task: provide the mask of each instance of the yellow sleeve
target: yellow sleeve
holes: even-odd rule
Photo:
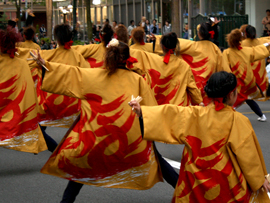
[[[90,68],[90,65],[88,61],[86,61],[84,57],[80,54],[79,54],[80,68]]]
[[[63,95],[80,99],[83,99],[85,94],[84,91],[84,87],[87,86],[91,86],[92,82],[94,81],[93,74],[91,74],[92,69],[78,68],[80,67],[71,66],[63,64],[50,62],[46,62],[46,67],[50,70],[45,72],[43,79],[42,86],[42,90],[52,93]]]
[[[252,49],[252,51],[250,57],[250,62],[252,63],[256,61],[261,60],[266,58],[270,55],[269,50],[270,47],[268,47],[270,46],[266,47],[263,45],[259,45],[251,48],[247,47],[246,48]]]
[[[228,57],[228,51],[226,50],[225,49],[222,55],[222,62],[223,66],[228,68],[228,69],[227,73],[228,71],[231,72],[231,67],[230,69],[231,65]]]
[[[196,42],[194,41],[189,40],[180,38],[178,38],[180,45],[180,53],[182,54],[186,54],[193,55],[191,54],[195,52],[195,46],[194,46]]]
[[[270,42],[270,37],[260,37],[262,38],[257,38],[261,44]]]
[[[219,50],[218,55],[218,61],[217,68],[217,72],[224,71],[229,72],[227,73],[231,73],[231,71],[230,67],[228,63],[228,61],[225,61],[227,60],[222,58],[226,56],[223,56],[221,52]]]
[[[143,99],[141,103],[139,104],[149,106],[154,106],[158,105],[156,99],[155,99],[153,91],[150,88],[150,87],[143,78],[142,76],[140,79],[140,92],[141,90],[139,97],[140,95]]]
[[[184,107],[168,104],[164,105],[148,107],[150,106],[141,106],[144,126],[144,139],[152,141],[156,141],[168,143],[173,144],[184,144],[181,140],[188,132],[188,128],[190,130],[192,125],[196,125],[196,120],[198,119],[194,110],[194,109],[198,107]]]
[[[99,45],[101,44],[92,44],[88,45],[80,45],[72,46],[72,48],[81,54],[85,59],[89,58],[94,54],[96,53],[99,48]]]
[[[238,163],[244,176],[252,190],[256,191],[261,188],[263,184],[265,179],[264,177],[267,173],[266,167],[260,146],[254,131],[251,125],[249,120],[246,118],[239,118],[233,125],[230,137],[230,146],[236,157]],[[238,136],[242,134],[243,136]]]
[[[192,102],[192,104],[199,104],[203,101],[200,90],[197,88],[193,74],[190,68],[189,67],[188,75],[188,79],[187,90],[189,95],[190,95]]]

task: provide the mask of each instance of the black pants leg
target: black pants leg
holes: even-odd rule
[[[76,197],[79,193],[83,185],[83,184],[71,181],[70,180],[64,192],[63,197],[60,203],[73,203],[75,201]]]
[[[56,141],[48,135],[45,131],[46,127],[42,126],[40,126],[41,129],[46,143],[49,151],[52,152],[55,150],[58,145]]]
[[[155,146],[157,156],[159,161],[163,177],[166,181],[169,184],[174,188],[176,187],[179,176],[179,174],[177,174],[177,173],[173,168],[161,155],[156,148]]]
[[[254,112],[256,114],[260,117],[262,117],[263,114],[258,104],[253,100],[246,100],[246,102],[249,106]]]

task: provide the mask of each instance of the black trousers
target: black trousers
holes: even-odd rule
[[[246,102],[249,106],[254,112],[256,114],[260,117],[262,117],[263,114],[258,104],[253,100],[246,100]]]
[[[46,127],[42,126],[40,126],[41,129],[46,143],[49,151],[52,152],[55,150],[58,145],[56,141],[48,135],[45,131]]]
[[[179,175],[178,175],[172,167],[160,154],[157,150],[155,150],[159,161],[163,177],[173,188],[175,188],[178,180]],[[72,203],[75,201],[76,197],[79,193],[83,185],[83,184],[71,181],[70,180],[64,192],[63,197],[61,203]]]

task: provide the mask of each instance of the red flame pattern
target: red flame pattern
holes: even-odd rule
[[[194,76],[195,81],[198,88],[201,92],[202,98],[203,96],[203,102],[206,106],[207,105],[212,101],[210,98],[208,98],[204,90],[204,86],[205,87],[208,80],[213,73],[212,69],[209,73],[208,73],[206,77],[203,77],[202,74],[206,73],[208,69],[208,67],[207,66],[203,68],[202,67],[206,65],[207,64],[209,60],[208,57],[205,58],[197,62],[193,62],[193,57],[187,54],[183,54],[181,55],[184,61],[190,65],[192,72]],[[201,70],[196,70],[200,68],[202,68]]]
[[[89,63],[91,68],[98,68],[103,66],[104,62],[102,61],[98,63],[97,64],[97,60],[94,58],[88,58],[87,60]]]
[[[23,101],[25,93],[27,87],[27,83],[25,82],[22,86],[22,90],[21,88],[20,92],[16,98],[9,98],[13,93],[18,91],[18,87],[15,86],[17,81],[18,79],[17,74],[6,81],[1,83],[0,84],[0,99],[1,97],[0,104],[0,120],[2,119],[4,115],[10,111],[13,111],[13,116],[9,121],[5,122],[0,122],[0,141],[1,141],[15,137],[31,131],[37,128],[38,126],[38,121],[37,117],[35,117],[29,120],[25,121],[23,120],[28,117],[29,113],[35,109],[36,105],[35,101],[33,101],[33,105],[21,112],[20,103]],[[10,90],[6,91],[7,88],[11,88]],[[13,88],[10,87],[14,86]]]
[[[153,89],[155,94],[155,97],[159,105],[165,104],[169,104],[170,102],[175,96],[180,86],[180,83],[173,88],[172,91],[166,94],[165,95],[165,91],[169,89],[171,86],[171,84],[170,83],[173,78],[173,74],[166,76],[168,77],[162,78],[161,77],[161,73],[156,70],[152,69],[148,69],[150,70],[148,71],[152,81],[151,84],[151,89]],[[160,87],[161,86],[163,87]]]
[[[180,199],[189,195],[189,203],[207,203],[228,202],[236,197],[240,193],[241,189],[241,184],[243,181],[243,177],[241,173],[238,178],[240,182],[231,189],[228,180],[229,175],[233,172],[233,166],[230,160],[226,163],[225,167],[221,170],[214,169],[214,166],[222,160],[223,156],[221,148],[225,146],[225,138],[220,140],[213,144],[208,147],[202,148],[202,142],[199,138],[191,136],[187,136],[186,139],[187,145],[190,147],[185,147],[184,151],[184,155],[182,159],[179,178],[177,186],[178,188],[184,181],[184,189],[180,193],[175,195],[172,202],[176,202],[176,199]],[[214,199],[210,200],[205,198],[206,192],[213,188],[218,186],[220,187],[220,192]],[[245,195],[236,201],[232,202],[237,202],[248,203],[251,193],[250,188]],[[185,170],[185,166],[189,165],[194,165],[199,171],[193,173]],[[206,160],[205,157],[214,155],[219,154],[214,158],[210,160]]]
[[[90,119],[87,119],[87,113],[82,109],[81,117],[80,119],[73,129],[73,131],[79,134],[78,141],[72,142],[73,137],[68,137],[58,149],[54,152],[53,156],[60,155],[61,152],[68,149],[78,150],[78,146],[83,146],[82,149],[74,158],[80,158],[87,155],[87,163],[89,167],[82,167],[73,165],[69,159],[65,157],[61,157],[59,160],[58,167],[63,171],[71,176],[69,179],[89,178],[97,180],[116,174],[131,168],[139,166],[148,162],[151,151],[151,142],[142,141],[141,135],[133,143],[129,144],[127,134],[130,130],[133,124],[136,115],[131,111],[130,115],[121,127],[114,125],[114,122],[118,120],[123,114],[125,110],[121,109],[111,116],[105,116],[106,113],[114,111],[119,108],[125,101],[125,95],[120,96],[113,101],[107,104],[102,104],[102,97],[94,94],[87,94],[85,97],[87,102],[90,106],[92,113]],[[119,142],[119,147],[115,152],[110,155],[103,154],[107,148],[114,142]],[[97,123],[101,127],[94,131],[88,130],[83,130],[84,125],[91,125],[91,123],[96,117]],[[128,155],[138,148],[141,142],[147,142],[145,149],[141,152],[136,154]],[[101,137],[105,138],[96,144],[96,139]]]
[[[253,71],[253,73],[256,79],[256,82],[259,86],[262,92],[266,91],[267,86],[267,82],[266,78],[267,74],[265,69],[264,68],[264,72],[261,78],[259,72],[261,69],[261,61],[259,61],[257,66]],[[252,65],[253,67],[253,64]]]

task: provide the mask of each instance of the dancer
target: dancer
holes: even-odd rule
[[[35,92],[34,85],[28,65],[25,61],[15,57],[16,53],[15,44],[21,41],[21,37],[20,33],[16,33],[15,29],[10,26],[5,30],[0,30],[0,68],[1,72],[0,77],[0,93],[1,97],[0,104],[0,147],[26,152],[34,153],[38,153],[47,149],[47,147],[41,130],[38,124],[37,109],[37,100]],[[51,140],[51,138],[44,135],[46,140]]]
[[[99,36],[100,34],[101,43],[99,44],[92,44],[84,46],[80,45],[72,47],[84,56],[83,57],[90,63],[91,68],[99,68],[103,67],[104,61],[104,56],[106,51],[106,47],[110,41],[113,37],[114,33],[113,29],[109,24],[105,24],[101,31],[100,32]]]
[[[128,44],[129,38],[127,28],[123,25],[119,25],[115,30],[114,38],[118,39],[118,40],[123,42],[127,44]]]
[[[155,44],[155,43],[146,43],[144,42],[145,34],[144,29],[141,27],[137,27],[132,30],[132,39],[134,43],[134,44],[130,46],[130,49],[136,49],[149,52],[152,53],[154,52]],[[153,41],[155,42],[155,40]]]
[[[251,67],[253,71],[253,73],[256,79],[256,83],[263,95],[262,96],[266,98],[264,99],[267,99],[267,95],[266,93],[269,85],[268,80],[267,73],[265,67],[266,67],[265,63],[265,59],[264,59],[251,63]],[[246,39],[241,42],[242,46],[245,47],[253,47],[264,44],[265,43],[269,41],[270,41],[270,37],[269,39],[265,37],[263,38],[256,38],[256,30],[254,26],[248,25],[246,28],[245,32],[246,34]]]
[[[25,42],[20,42],[18,45],[18,47],[24,48],[35,49],[40,49],[40,46],[37,44],[33,42],[33,40],[35,33],[35,29],[32,27],[27,27],[25,28],[24,28],[23,32],[23,36],[25,40]]]
[[[255,113],[259,116],[258,121],[267,121],[265,116],[258,105],[253,99],[261,96],[262,93],[256,84],[256,80],[254,76],[253,72],[251,68],[251,63],[265,58],[270,55],[269,50],[265,47],[269,46],[269,43],[250,48],[251,47],[242,47],[241,44],[242,35],[240,29],[233,29],[230,34],[227,35],[227,41],[230,47],[223,52],[223,60],[229,65],[232,72],[237,77],[238,81],[237,92],[238,90],[238,96],[236,101],[233,107],[239,107],[245,101]]]
[[[232,107],[237,97],[237,80],[234,74],[223,71],[212,75],[206,85],[205,90],[209,98],[213,99],[215,105],[210,105],[206,107],[181,107],[174,105],[152,106],[153,107],[141,106],[135,101],[130,102],[131,106],[140,118],[141,127],[143,138],[147,140],[152,140],[175,144],[184,144],[185,146],[182,157],[179,178],[172,202],[188,202],[192,203],[207,202],[248,202],[252,199],[254,202],[263,202],[265,203],[270,201],[266,192],[270,190],[269,182],[264,178],[267,173],[261,149],[254,131],[248,119],[240,113],[235,111]],[[260,192],[261,196],[257,196],[257,191]],[[257,201],[259,197],[264,198],[260,201]],[[264,191],[260,188],[264,187]]]
[[[69,182],[64,194],[62,202],[73,202],[82,187],[82,183],[91,185],[115,188],[140,189],[149,189],[156,183],[162,180],[159,171],[159,165],[156,159],[156,155],[159,160],[164,178],[174,187],[176,186],[178,175],[174,170],[156,151],[152,142],[142,141],[139,126],[139,122],[127,104],[130,101],[131,95],[139,95],[143,97],[142,104],[147,105],[157,105],[156,101],[150,89],[142,77],[128,68],[136,60],[129,55],[129,48],[126,44],[114,39],[110,43],[105,56],[105,65],[106,69],[81,69],[76,67],[53,63],[46,63],[46,66],[51,71],[44,73],[42,88],[47,91],[74,97],[81,99],[81,115],[78,121],[74,125],[40,172],[53,175],[77,182]],[[45,62],[40,59],[44,65]]]

